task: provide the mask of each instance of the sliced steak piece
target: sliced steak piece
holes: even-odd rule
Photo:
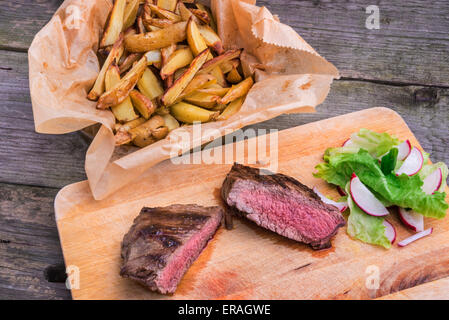
[[[196,205],[181,205],[177,204],[166,207],[148,208],[143,208],[130,229],[124,237],[122,244],[121,254],[124,261],[120,272],[121,276],[135,280],[146,286],[150,289],[165,294],[174,292],[180,280],[189,267],[196,259],[212,237],[220,225],[224,213],[220,207],[204,207]]]
[[[238,164],[234,164],[223,183],[221,191],[224,201],[238,214],[254,222],[258,225],[288,238],[308,244],[314,249],[323,249],[331,246],[330,240],[345,223],[344,218],[336,207],[323,203],[317,195],[309,188],[293,178],[282,174],[274,174],[265,170],[261,175],[258,169]]]

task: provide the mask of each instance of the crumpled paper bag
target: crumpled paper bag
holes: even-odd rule
[[[85,169],[94,199],[102,199],[124,186],[156,164],[173,156],[175,151],[184,152],[250,124],[261,122],[285,113],[313,112],[315,107],[324,101],[329,91],[333,79],[339,77],[338,70],[321,56],[290,27],[282,23],[264,7],[257,7],[252,0],[213,0],[209,3],[217,22],[218,31],[226,49],[244,48],[241,59],[245,76],[254,75],[256,82],[248,94],[240,111],[225,121],[206,123],[201,126],[202,135],[194,134],[193,126],[183,126],[173,131],[164,139],[142,149],[129,146],[115,147],[112,129],[115,121],[111,110],[96,110],[96,103],[88,100],[86,96],[93,84],[100,69],[99,61],[96,54],[100,38],[112,4],[109,0],[66,0],[48,23],[36,36],[29,50],[29,68],[30,88],[36,131],[41,133],[60,134],[79,130],[97,123],[102,124],[86,154]]]

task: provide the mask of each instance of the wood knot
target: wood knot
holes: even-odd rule
[[[45,268],[44,272],[44,276],[47,281],[50,282],[63,283],[65,282],[67,278],[66,269],[64,264],[55,264],[49,266]]]
[[[420,103],[429,103],[429,107],[435,105],[438,101],[439,96],[437,88],[429,87],[419,89],[415,90],[414,95],[413,93],[415,102]]]

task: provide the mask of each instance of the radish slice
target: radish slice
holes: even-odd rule
[[[407,210],[403,208],[399,207],[398,211],[400,219],[406,226],[413,230],[417,232],[422,232],[424,229],[424,216],[411,210]]]
[[[345,147],[350,145],[354,143],[352,141],[349,137],[342,145],[342,147]]]
[[[396,231],[394,227],[391,223],[384,219],[383,224],[385,227],[385,235],[387,238],[391,243],[392,245],[395,241],[396,237]]]
[[[413,147],[410,153],[396,173],[398,176],[404,173],[408,175],[408,176],[412,176],[419,172],[421,170],[424,160],[422,153],[419,149]]]
[[[315,186],[313,189],[313,190],[320,198],[324,203],[332,205],[336,207],[341,211],[339,212],[344,212],[348,207],[348,206],[347,202],[341,201],[343,202],[337,202],[330,199],[321,194]]]
[[[401,161],[405,159],[410,153],[412,149],[411,144],[409,140],[406,140],[396,147],[398,150],[398,154],[397,159]]]
[[[434,171],[425,178],[423,182],[424,182],[422,189],[426,194],[432,194],[440,188],[442,181],[442,173],[441,168],[438,168],[438,169]]]
[[[426,230],[415,234],[410,237],[407,238],[398,243],[398,246],[403,247],[417,240],[429,235],[433,232],[433,228],[430,228]]]
[[[370,191],[360,180],[357,176],[353,173],[350,183],[350,190],[351,196],[355,203],[366,213],[373,216],[384,216],[389,214],[387,209]]]
[[[339,186],[337,186],[337,190],[338,192],[341,196],[345,196],[347,195],[345,191]]]

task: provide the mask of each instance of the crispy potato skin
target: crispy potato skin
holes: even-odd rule
[[[161,99],[164,105],[168,106],[174,103],[178,97],[187,86],[204,63],[210,54],[209,49],[206,49],[197,56],[192,62],[189,67],[180,78],[176,80],[176,81],[165,93]]]
[[[99,99],[97,105],[97,109],[106,109],[110,107],[118,104],[125,100],[128,97],[129,93],[135,86],[145,70],[147,66],[147,62],[145,57],[142,57],[126,75],[121,79],[119,83],[110,90],[104,93]]]
[[[139,34],[127,36],[125,39],[125,47],[127,51],[134,52],[145,52],[166,47],[172,44],[186,40],[186,30],[187,22],[183,21],[184,22],[179,22],[160,30]]]

